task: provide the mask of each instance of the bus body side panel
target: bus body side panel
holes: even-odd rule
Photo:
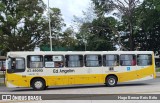
[[[107,75],[111,74],[115,74],[118,78],[118,82],[124,82],[136,80],[139,80],[146,77],[151,76],[149,77],[154,78],[154,74],[153,65],[152,66],[148,66],[148,67],[133,71],[128,72],[124,72],[118,73],[112,72],[105,74],[88,74],[82,75],[84,74],[69,75],[53,76],[55,75],[49,76],[40,76],[46,81],[46,85],[48,86],[63,85],[67,85],[82,84],[86,84],[101,83],[105,83],[105,79]],[[35,77],[41,77],[39,76],[27,76],[29,75],[24,76],[21,74],[16,73],[14,74],[10,74],[6,77],[10,79],[7,79],[7,83],[14,85],[16,87],[30,87],[30,80]],[[9,87],[10,87],[10,85],[6,85]]]
[[[9,87],[30,87],[29,79],[30,80],[29,78],[32,78],[28,76],[24,77],[23,78],[22,74],[16,73],[8,74],[7,72],[6,77],[6,86]]]
[[[142,79],[143,80],[142,78],[146,78],[147,79],[148,78],[149,79],[153,79],[154,77],[153,66],[149,66],[144,68],[138,68],[140,69],[135,71],[129,72],[117,73],[118,78],[118,82],[125,82],[129,81],[138,80]],[[150,78],[147,77],[149,76]]]

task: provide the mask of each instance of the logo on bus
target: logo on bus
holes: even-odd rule
[[[130,71],[130,67],[127,67],[127,71]]]
[[[68,73],[72,73],[76,71],[72,69],[67,70],[59,69],[53,69],[53,73],[66,73],[64,74]]]

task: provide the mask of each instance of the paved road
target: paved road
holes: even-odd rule
[[[71,86],[63,87],[65,86],[57,87],[51,87],[46,90],[42,91],[33,91],[32,88],[12,88],[0,87],[0,94],[160,94],[160,78],[155,78],[157,79],[149,80],[141,82],[123,83],[119,84],[115,87],[106,87],[106,86],[102,84],[100,85],[85,85]]]
[[[113,99],[115,101],[99,101],[95,100],[91,97],[83,97],[75,96],[76,93],[77,94],[101,94],[100,98],[104,98],[103,94],[106,96],[105,94],[114,94],[112,95],[106,95],[112,97],[112,96],[116,96],[119,94],[150,94],[148,95],[155,94],[160,94],[160,78],[156,78],[158,79],[149,80],[141,82],[123,83],[119,84],[115,87],[107,87],[104,85],[103,84],[99,85],[87,85],[79,86],[81,85],[75,86],[71,86],[63,87],[65,86],[57,87],[51,87],[46,90],[42,91],[34,91],[30,88],[12,88],[0,87],[0,94],[26,94],[24,95],[29,94],[68,94],[72,99],[68,101],[69,100],[63,100],[64,97],[57,97],[62,101],[57,100],[49,101],[21,101],[18,103],[24,103],[22,102],[29,103],[27,102],[36,103],[74,103],[83,103],[104,103],[108,102],[113,103],[130,103],[129,101],[121,101],[123,100],[118,101]],[[145,101],[145,102],[146,103],[159,103],[160,101],[150,100]],[[144,102],[144,101],[138,100],[138,101],[133,99],[131,103],[145,103]],[[76,98],[81,99],[84,101],[74,101]],[[19,101],[12,101],[13,103],[17,103]],[[10,101],[2,101],[3,102],[7,103]],[[85,98],[88,100],[83,100]],[[73,94],[75,94],[74,95],[70,95]],[[1,103],[1,100],[0,101]]]

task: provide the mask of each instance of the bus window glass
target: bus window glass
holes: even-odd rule
[[[85,55],[85,66],[88,67],[97,67],[102,66],[102,65],[101,61],[102,63],[101,55]]]
[[[3,61],[3,65],[5,69],[6,67],[6,61]]]
[[[0,61],[0,71],[2,67],[2,61]]]
[[[103,65],[106,66],[118,66],[118,64],[119,56],[117,55],[111,54],[107,54],[109,55],[103,55]]]
[[[7,65],[6,65],[4,60],[3,64],[4,62],[4,67],[8,66],[6,67],[9,69],[21,70],[25,69],[25,59],[23,58],[8,58],[7,61]]]
[[[153,64],[152,63],[152,55],[148,54],[140,54],[138,55],[137,56],[137,61],[138,61],[137,65],[140,66],[145,66]]]
[[[16,58],[16,69],[25,69],[25,63],[24,59],[20,58]]]
[[[43,56],[42,56],[38,55],[40,56],[28,56],[27,59],[28,63],[27,61],[28,68],[42,68],[43,66]]]
[[[67,55],[65,56],[66,62],[66,67],[83,67],[83,55]]]
[[[12,63],[11,58],[8,58],[7,61],[7,69],[11,69],[11,65]]]
[[[1,60],[3,61],[0,61],[0,71],[5,71],[6,67],[5,61]]]
[[[45,67],[52,68],[59,68],[64,67],[64,61],[63,63],[64,59],[62,55],[45,55],[44,58],[45,63]]]
[[[120,55],[120,62],[121,66],[135,66],[136,64],[136,56],[131,54],[124,54]]]
[[[42,60],[41,56],[30,56],[31,60],[31,61],[38,62],[42,61]]]

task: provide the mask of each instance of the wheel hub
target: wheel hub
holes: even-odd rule
[[[37,89],[41,88],[43,85],[44,84],[40,81],[36,81],[35,84],[34,84]]]
[[[116,84],[115,83],[115,79],[114,78],[110,78],[109,80],[109,84],[112,85]]]

